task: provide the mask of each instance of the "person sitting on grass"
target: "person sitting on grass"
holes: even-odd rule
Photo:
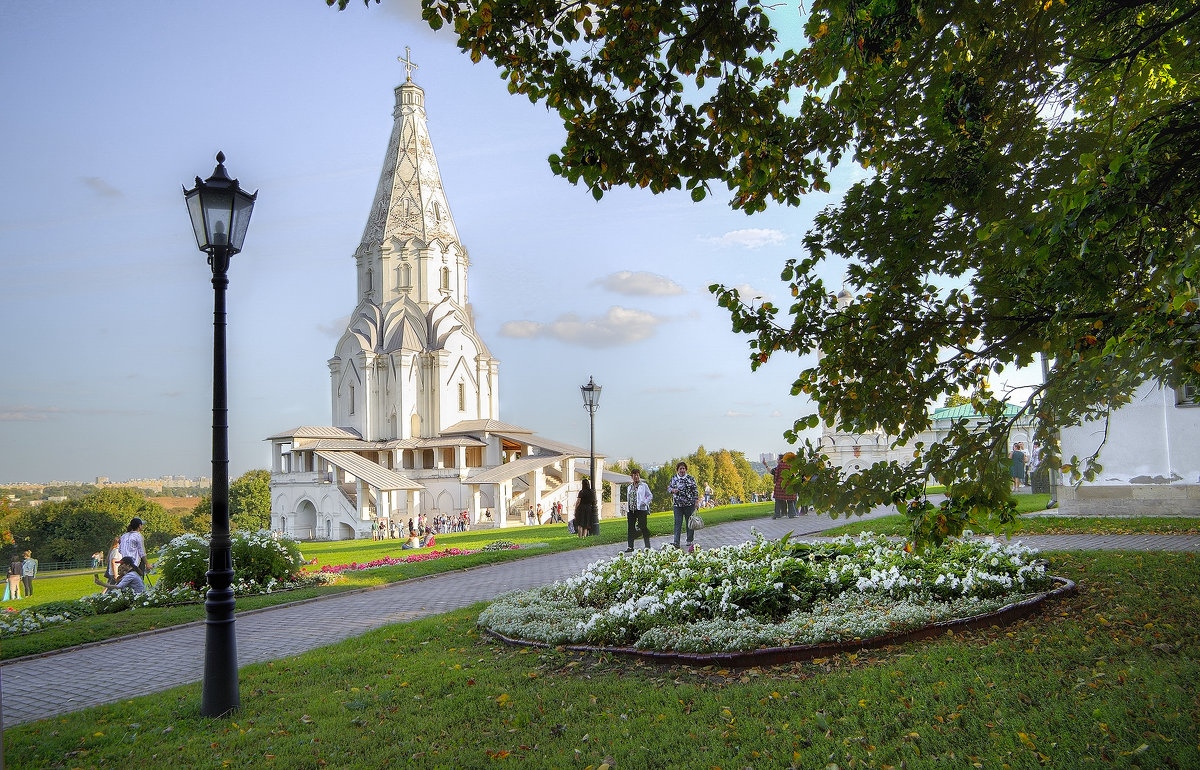
[[[118,579],[114,581],[101,581],[99,573],[94,575],[94,582],[105,589],[104,593],[113,590],[131,590],[136,594],[146,593],[146,588],[141,576],[138,572],[131,557],[122,557],[118,567]]]

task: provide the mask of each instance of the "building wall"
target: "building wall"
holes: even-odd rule
[[[1063,458],[1087,457],[1098,450],[1102,471],[1095,480],[1075,486],[1066,485],[1059,489],[1060,512],[1074,515],[1200,515],[1200,407],[1178,405],[1175,390],[1147,382],[1135,393],[1131,403],[1112,412],[1106,429],[1105,421],[1092,421],[1062,431]]]

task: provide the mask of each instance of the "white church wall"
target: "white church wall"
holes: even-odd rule
[[[1099,461],[1103,469],[1096,479],[1076,486],[1064,485],[1059,491],[1059,509],[1066,515],[1200,515],[1200,407],[1176,405],[1175,390],[1148,382],[1136,391],[1130,403],[1112,412],[1107,425],[1107,442],[1104,421],[1091,421],[1062,430],[1061,439],[1064,459],[1076,456],[1082,459],[1099,450]]]

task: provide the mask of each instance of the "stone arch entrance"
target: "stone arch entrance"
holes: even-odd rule
[[[285,527],[285,531],[297,540],[311,540],[316,538],[317,512],[315,505],[307,498],[298,503],[293,517],[292,528],[289,533]]]

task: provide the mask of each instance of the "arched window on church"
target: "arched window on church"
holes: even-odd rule
[[[465,384],[461,380],[458,384],[458,408],[460,412],[466,412],[466,401]]]
[[[411,278],[411,266],[407,263],[405,263],[399,268],[400,272],[400,285],[403,287],[411,287],[412,283]]]
[[[415,466],[414,450],[410,449],[404,449],[402,455],[402,466],[406,469],[413,469]]]
[[[355,412],[355,389],[354,385],[349,385],[349,414],[354,416]]]
[[[373,289],[373,273],[372,269],[368,268],[365,273],[364,290],[364,295],[369,295]]]
[[[410,422],[410,437],[417,438],[421,436],[421,422],[418,414],[415,413],[411,415]]]
[[[441,271],[441,289],[448,291],[450,288],[450,271],[448,267],[443,267]]]

